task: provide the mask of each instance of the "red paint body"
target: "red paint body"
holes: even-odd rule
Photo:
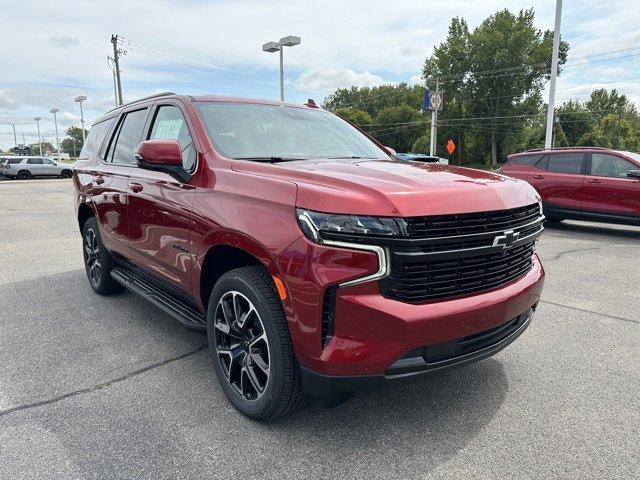
[[[335,313],[335,335],[323,350],[320,339],[322,301],[325,287],[376,272],[378,259],[374,253],[313,243],[304,236],[296,220],[295,207],[324,212],[403,217],[476,212],[514,208],[538,202],[539,197],[527,183],[484,171],[415,162],[351,160],[319,161],[306,160],[275,164],[228,159],[216,152],[194,105],[196,101],[227,101],[278,104],[269,102],[223,97],[195,97],[177,96],[142,102],[108,113],[103,119],[146,106],[178,105],[187,120],[198,156],[196,171],[186,184],[166,173],[106,163],[94,155],[75,164],[76,204],[81,215],[86,203],[98,219],[104,245],[115,257],[126,259],[191,297],[203,312],[207,301],[202,291],[202,269],[210,249],[222,245],[238,248],[251,255],[282,280],[289,295],[283,301],[295,352],[301,365],[319,373],[348,375],[381,373],[406,352],[417,347],[465,336],[496,327],[538,303],[545,274],[536,256],[533,268],[524,276],[492,290],[436,301],[411,304],[382,297],[376,281],[338,289]]]
[[[600,170],[593,158],[606,158],[618,163],[624,168],[640,170],[640,157],[630,153],[605,149],[584,147],[586,148],[555,149],[548,151],[532,151],[509,156],[508,161],[500,170],[506,175],[528,181],[539,193],[545,205],[545,210],[549,209],[558,218],[570,218],[600,220],[618,223],[640,224],[640,178],[627,177],[623,169],[617,172]],[[544,159],[550,155],[556,155],[559,160],[569,155],[582,157],[582,168],[577,172],[571,173],[550,171],[549,164]],[[534,164],[517,164],[528,158],[534,158],[543,157]]]

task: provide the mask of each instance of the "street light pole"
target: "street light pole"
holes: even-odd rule
[[[12,123],[13,130],[14,142],[14,147],[18,148],[17,147],[17,139],[16,135],[15,124]]]
[[[60,158],[60,152],[59,139],[57,123],[57,116],[56,114],[61,110],[58,108],[51,108],[49,113],[53,113],[54,117],[55,130],[56,134],[56,148],[58,157],[58,161]]]
[[[37,123],[38,139],[39,150],[40,156],[43,156],[42,148],[41,135],[39,126],[39,122],[41,119],[41,117],[37,116],[38,117],[34,117],[34,119],[36,122]]]
[[[559,51],[562,5],[562,0],[556,0],[556,4],[555,21],[553,43],[552,58],[550,77],[550,86],[548,107],[545,140],[545,148],[552,148],[552,142],[553,122],[555,106],[555,96],[557,72]]]
[[[80,96],[75,97],[74,101],[79,103],[80,105],[81,120],[82,134],[83,145],[84,145],[85,139],[85,126],[83,114],[83,101],[87,99],[87,97],[82,95]]]
[[[283,53],[284,47],[292,47],[301,43],[300,37],[296,36],[288,36],[282,38],[277,42],[273,42],[273,41],[263,44],[262,49],[263,51],[271,53],[279,52],[280,85],[280,100],[284,102],[284,76]]]

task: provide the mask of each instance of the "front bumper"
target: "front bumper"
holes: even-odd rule
[[[432,361],[429,357],[445,348],[461,344],[458,340],[424,347],[419,354],[397,360],[384,374],[370,375],[325,375],[303,367],[301,373],[303,387],[308,394],[318,398],[333,399],[353,392],[422,378],[435,373],[440,373],[466,366],[496,354],[518,338],[529,327],[535,312],[535,306],[501,326],[465,339],[460,340],[470,342],[476,341],[483,346],[463,353],[457,353],[454,348],[450,355],[443,355],[441,359]],[[483,337],[489,337],[497,335],[495,341],[482,343]],[[512,326],[507,333],[503,331]]]

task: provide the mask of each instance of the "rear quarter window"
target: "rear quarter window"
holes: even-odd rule
[[[13,165],[20,164],[23,160],[23,158],[12,158],[8,159],[8,165]]]
[[[114,117],[93,125],[87,137],[80,154],[79,159],[86,159],[98,154],[100,148],[116,117]]]

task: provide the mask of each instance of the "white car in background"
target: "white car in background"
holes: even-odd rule
[[[71,178],[72,174],[72,166],[64,163],[59,163],[47,157],[42,157],[29,156],[25,157],[3,157],[0,161],[0,174],[10,178],[16,178],[24,180],[34,177],[50,177]]]

